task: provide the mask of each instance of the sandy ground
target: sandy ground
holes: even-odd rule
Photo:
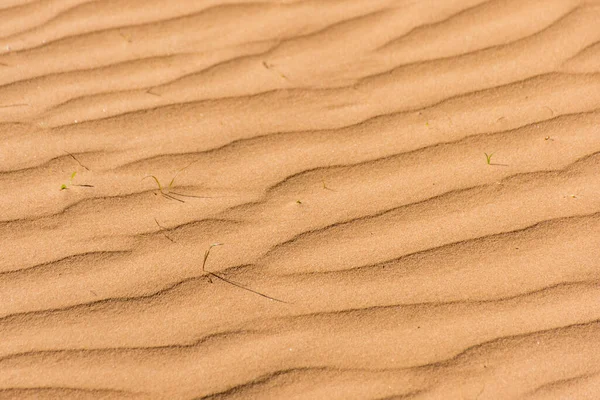
[[[600,2],[577,0],[309,0],[283,1],[203,0],[3,0],[0,5],[0,398],[309,399],[598,399],[600,395]]]

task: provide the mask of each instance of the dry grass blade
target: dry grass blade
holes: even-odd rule
[[[152,175],[147,175],[143,177],[142,180],[149,178],[153,178],[155,181],[158,187],[158,190],[162,193],[163,190],[161,185],[160,182],[156,176]]]
[[[89,171],[91,170],[86,166],[84,165],[71,153],[63,150],[63,151],[76,161],[79,165]]]
[[[152,90],[156,89],[153,87],[145,91],[146,94],[148,94],[158,97],[163,97],[160,94],[156,93]]]
[[[1,105],[0,104],[0,108],[5,108],[20,107],[29,106],[29,104],[25,103],[16,103],[18,104]]]
[[[146,175],[142,180],[148,178],[152,178],[156,183],[159,191],[162,196],[168,199],[173,200],[180,202],[185,203],[185,201],[174,196],[194,198],[214,198],[209,196],[201,196],[185,194],[171,191],[172,186],[173,187],[175,180],[179,174],[179,173],[199,160],[195,160],[190,163],[184,167],[178,170],[173,177],[166,188],[163,187],[157,177],[153,175]]]
[[[176,241],[169,236],[163,231],[167,229],[160,225],[160,224],[156,218],[154,218],[155,221],[157,225],[160,229],[159,232],[161,233],[169,240],[173,243],[176,243]]]
[[[192,195],[184,194],[176,192],[171,192],[170,190],[169,194],[173,194],[178,196],[194,198],[214,198],[210,196],[202,196]]]
[[[289,78],[284,74],[282,72],[275,68],[275,65],[268,63],[265,61],[263,61],[262,64],[267,70],[273,71],[279,75],[282,78],[286,80],[289,80]]]
[[[185,203],[185,201],[177,198],[173,196],[170,194],[161,192],[162,195],[166,198],[177,201],[183,203]]]
[[[205,252],[202,267],[202,271],[206,273],[211,284],[213,282],[211,278],[213,277],[217,279],[221,280],[234,286],[239,288],[250,292],[273,301],[289,304],[288,302],[267,295],[227,279],[215,273],[208,271],[206,271],[205,266],[211,250],[214,247],[223,245],[220,243],[216,243],[209,246],[209,247]]]
[[[288,302],[272,297],[249,288],[242,285],[229,280],[225,278],[214,273],[209,272],[209,274],[216,278],[239,288],[250,292],[256,294],[260,296],[268,299],[274,301],[282,303],[289,304]]]
[[[205,270],[206,263],[211,250],[214,247],[223,245],[220,243],[216,243],[211,245],[210,245],[208,249],[205,252],[202,266],[202,270],[203,272],[207,272],[209,274],[213,274]],[[212,284],[212,281],[209,275],[209,279],[211,282]]]
[[[323,189],[331,191],[336,191],[333,189],[329,188],[326,184],[324,179],[323,178],[322,183]]]
[[[164,197],[171,200],[178,201],[178,202],[185,203],[186,202],[173,196],[167,192],[165,192],[160,182],[156,176],[152,175],[148,175],[141,179],[143,180],[147,178],[151,178],[155,180],[156,184],[157,184],[159,193]]]

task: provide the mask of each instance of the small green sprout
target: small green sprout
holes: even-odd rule
[[[68,183],[64,184],[62,184],[60,190],[65,190],[69,187],[72,186],[72,182],[74,178],[76,175],[76,171],[71,174],[71,175]]]
[[[60,190],[65,190],[71,187],[71,186],[84,187],[94,187],[93,185],[85,184],[73,184],[73,181],[77,173],[75,170],[71,175],[69,180],[68,183],[64,184],[61,185]]]
[[[486,153],[484,153],[486,157],[486,161],[488,165],[491,165],[491,159],[494,153],[490,153],[489,155]]]

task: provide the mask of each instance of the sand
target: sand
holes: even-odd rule
[[[600,394],[600,20],[600,2],[577,0],[442,0],[438,1],[346,0],[248,1],[243,0],[3,0],[0,6],[0,394],[0,398],[72,399],[597,399]]]

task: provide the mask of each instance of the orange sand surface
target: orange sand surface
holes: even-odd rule
[[[600,391],[600,1],[561,0],[1,0],[0,5],[0,386],[1,399],[599,399]]]

